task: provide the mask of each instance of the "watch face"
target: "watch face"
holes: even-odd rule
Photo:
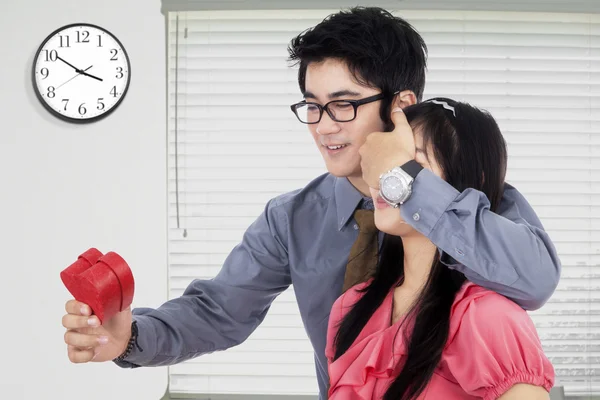
[[[34,59],[33,71],[33,86],[38,98],[48,111],[59,118],[72,122],[91,122],[106,116],[116,109],[126,95],[130,81],[130,64],[127,53],[118,39],[105,29],[91,24],[74,24],[60,28],[48,36],[42,43]]]
[[[406,184],[399,176],[390,175],[384,179],[381,185],[381,191],[383,195],[389,200],[395,202],[400,201],[404,195],[406,191]]]

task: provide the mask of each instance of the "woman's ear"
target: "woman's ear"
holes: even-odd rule
[[[414,92],[410,90],[402,91],[395,96],[392,105],[392,109],[399,107],[403,109],[409,106],[417,103],[417,98]]]

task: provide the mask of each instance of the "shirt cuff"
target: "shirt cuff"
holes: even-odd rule
[[[134,368],[142,366],[150,365],[151,361],[155,358],[157,349],[156,331],[149,318],[150,317],[139,315],[133,315],[133,320],[137,322],[138,331],[137,342],[133,347],[129,355],[122,362],[115,361],[116,364],[124,368]]]
[[[460,192],[428,169],[424,168],[419,173],[413,183],[412,192],[410,197],[400,208],[402,218],[415,229],[429,238],[432,232],[440,219],[454,200],[459,196]]]

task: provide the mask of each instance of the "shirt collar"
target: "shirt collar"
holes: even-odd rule
[[[341,230],[342,228],[349,220],[353,215],[355,210],[363,198],[360,192],[350,183],[348,179],[344,177],[345,178],[336,178],[334,191],[336,206],[338,230]]]

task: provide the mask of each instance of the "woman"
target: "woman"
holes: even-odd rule
[[[373,278],[346,291],[334,304],[330,317],[326,353],[329,363],[330,389],[328,398],[337,400],[370,399],[503,399],[546,399],[554,381],[554,369],[544,354],[535,328],[527,313],[516,304],[498,294],[466,281],[464,275],[442,264],[436,248],[431,241],[403,221],[397,209],[389,207],[374,190],[370,190],[376,205],[375,220],[378,229],[386,233],[377,270]],[[406,108],[404,112],[414,132],[417,161],[461,192],[474,189],[485,193],[494,212],[502,196],[507,162],[506,145],[497,124],[490,115],[467,104],[443,98],[438,98]]]

